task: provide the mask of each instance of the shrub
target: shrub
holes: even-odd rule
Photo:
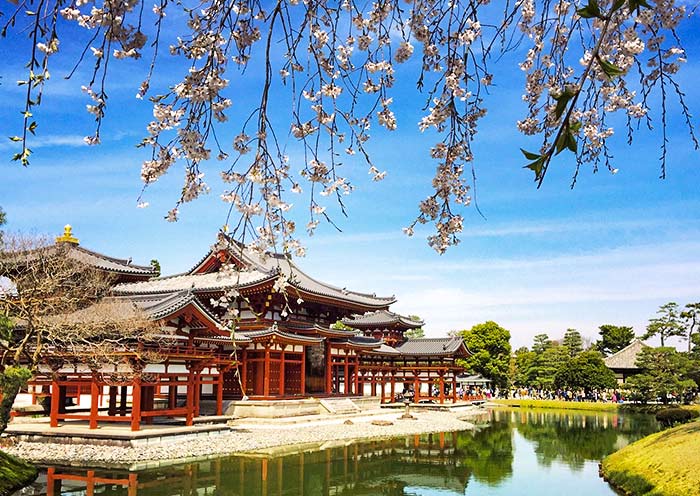
[[[698,411],[679,408],[667,408],[657,412],[655,416],[657,421],[661,423],[663,427],[671,427],[677,424],[685,423],[700,416]]]

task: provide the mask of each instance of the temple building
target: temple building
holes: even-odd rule
[[[92,429],[101,421],[130,422],[133,431],[156,417],[183,418],[188,426],[201,414],[225,414],[231,405],[247,401],[276,401],[343,396],[374,396],[387,403],[402,399],[442,402],[458,400],[457,375],[465,371],[456,361],[469,355],[460,337],[408,339],[403,334],[424,324],[388,310],[396,298],[354,291],[324,283],[305,273],[289,256],[257,252],[230,240],[226,248],[212,248],[189,271],[161,278],[154,267],[134,265],[130,260],[116,259],[82,248],[67,225],[65,234],[55,241],[68,247],[67,255],[110,275],[115,283],[107,300],[132,306],[160,325],[168,339],[158,343],[135,343],[133,349],[124,350],[122,362],[102,367],[80,362],[79,357],[61,355],[60,350],[53,350],[30,387],[35,400],[50,397],[51,426],[70,419],[88,420]],[[90,394],[89,412],[73,413],[65,408],[68,402]]]

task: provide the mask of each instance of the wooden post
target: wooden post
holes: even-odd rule
[[[394,403],[396,395],[395,394],[395,376],[393,370],[389,373],[391,374],[390,385],[390,392],[391,396],[390,403]]]
[[[344,393],[347,397],[349,394],[349,363],[348,359],[349,357],[346,350],[344,366]]]
[[[332,352],[329,338],[326,338],[326,347],[325,345],[326,357],[325,392],[328,396],[332,394],[332,373],[333,369],[332,360]]]
[[[270,392],[270,344],[266,344],[265,348],[264,361],[263,384],[263,395],[265,398],[269,397]]]
[[[50,427],[58,427],[58,422],[59,406],[61,397],[60,390],[61,388],[58,383],[57,376],[54,375],[52,379],[51,392],[51,398],[50,421]]]
[[[117,386],[109,386],[109,391],[108,414],[110,416],[115,416],[116,412]]]
[[[131,426],[131,431],[137,431],[140,429],[141,415],[141,379],[140,372],[136,374],[132,383],[132,403]]]
[[[137,496],[138,486],[138,474],[133,472],[131,472],[128,477],[128,496]]]
[[[127,386],[121,386],[120,395],[120,406],[119,408],[121,417],[122,416],[126,416],[127,402]]]
[[[99,401],[99,390],[97,380],[97,376],[95,372],[93,372],[91,378],[91,399],[90,410],[89,429],[96,429],[98,425]]]
[[[456,403],[457,401],[457,388],[456,375],[453,371],[452,380],[452,397],[453,401],[451,402]]]
[[[223,413],[223,399],[224,377],[224,373],[226,369],[219,365],[218,364],[217,369],[219,374],[218,377],[217,389],[216,404],[216,415],[221,416]]]
[[[199,416],[200,405],[201,387],[201,375],[202,369],[200,364],[198,363],[195,371],[195,375],[194,380],[195,378],[194,398],[193,413],[193,417]]]
[[[444,372],[440,372],[439,379],[439,402],[440,404],[444,404],[445,397],[444,390]]]
[[[55,467],[48,467],[47,470],[46,480],[47,480],[46,492],[47,496],[54,496],[55,492]]]
[[[359,356],[356,356],[355,363],[354,385],[354,390],[356,395],[361,396],[363,396],[363,394],[359,389]]]
[[[95,472],[94,470],[88,470],[86,480],[87,478],[86,495],[87,496],[94,496],[95,480],[94,482]]]
[[[416,371],[414,371],[414,403],[418,403],[420,399],[420,383],[419,378]]]
[[[306,395],[306,384],[305,380],[306,368],[306,347],[302,345],[301,373],[301,384],[300,388],[302,397]]]
[[[242,395],[245,396],[247,395],[247,349],[243,349],[241,359],[241,363],[237,365],[239,367],[240,376],[242,384]]]
[[[381,391],[380,400],[380,404],[384,404],[385,396],[385,390],[384,377],[383,373],[380,373],[380,375],[379,386]]]
[[[178,388],[177,384],[172,383],[177,383],[178,379],[177,377],[170,377],[169,381],[170,383],[168,387],[168,409],[175,409],[177,402],[177,392]]]
[[[279,382],[279,396],[284,396],[285,394],[285,345],[282,345],[281,357],[280,364],[280,368],[279,375],[280,373]]]
[[[188,374],[186,391],[186,425],[190,427],[193,423],[194,397],[194,393],[193,388],[195,384],[195,381],[193,364],[188,364]]]

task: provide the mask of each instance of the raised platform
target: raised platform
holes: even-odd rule
[[[215,423],[204,424],[200,419],[200,423],[190,426],[154,425],[143,425],[139,431],[132,431],[128,424],[113,424],[101,425],[96,429],[89,429],[87,421],[77,421],[63,422],[57,427],[51,428],[47,422],[29,422],[15,424],[11,423],[3,435],[22,441],[68,444],[86,444],[111,446],[135,447],[148,445],[176,443],[195,438],[208,437],[230,432],[231,428],[227,424]]]
[[[346,406],[342,412],[350,411],[357,412],[376,409],[380,407],[380,397],[353,397],[344,397],[312,398],[288,400],[259,400],[231,401],[227,406],[224,413],[229,416],[236,418],[282,418],[333,413],[333,404],[342,404]],[[347,408],[347,404],[352,404],[354,408]]]

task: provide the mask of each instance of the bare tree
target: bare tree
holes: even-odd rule
[[[462,208],[470,204],[475,173],[472,148],[481,120],[487,112],[488,88],[495,80],[489,64],[504,53],[522,46],[530,47],[519,66],[525,78],[523,95],[529,109],[516,126],[524,135],[535,136],[532,151],[522,151],[539,187],[553,159],[564,150],[575,156],[572,187],[583,164],[616,172],[608,144],[614,135],[613,116],[617,115],[629,144],[638,126],[650,128],[655,113],[661,149],[661,178],[666,176],[669,119],[675,115],[687,125],[691,142],[698,147],[683,91],[674,77],[687,58],[677,28],[686,16],[686,2],[634,0],[505,0],[499,9],[482,0],[380,0],[373,2],[314,0],[277,0],[265,3],[255,0],[157,0],[152,10],[138,0],[19,0],[16,10],[7,14],[3,31],[29,34],[28,76],[19,82],[25,89],[23,130],[11,139],[20,146],[13,159],[28,165],[30,137],[38,131],[34,113],[49,77],[49,60],[60,55],[60,46],[80,44],[76,68],[82,63],[92,66],[84,87],[97,126],[85,142],[100,143],[102,122],[106,114],[110,68],[117,60],[147,58],[137,98],[151,97],[154,118],[141,145],[152,153],[142,166],[142,180],[148,187],[177,163],[184,164],[184,186],[167,220],[176,221],[181,205],[210,190],[204,176],[211,158],[224,164],[219,173],[232,187],[221,196],[231,204],[225,224],[240,240],[251,239],[262,248],[302,253],[294,222],[290,221],[291,193],[300,193],[304,182],[309,191],[307,232],[313,233],[320,221],[329,220],[325,195],[334,198],[344,210],[342,197],[353,189],[340,166],[355,155],[366,163],[372,180],[381,180],[386,173],[372,161],[367,145],[373,123],[391,132],[399,125],[392,109],[394,99],[396,78],[411,78],[424,100],[420,131],[435,132],[436,139],[428,154],[436,161],[432,193],[420,203],[417,216],[404,231],[411,236],[417,224],[434,224],[428,243],[440,253],[458,242],[463,226]],[[244,77],[249,66],[264,71],[259,91],[234,105],[231,78]],[[186,75],[164,87],[151,88],[165,49],[182,63]],[[291,163],[286,151],[287,139],[296,140],[303,151],[303,164]],[[230,144],[221,129],[231,113],[241,125],[228,134],[236,136]],[[64,35],[68,23],[88,30],[85,38]],[[271,108],[281,108],[275,95],[287,95],[290,111],[271,114]],[[399,66],[417,56],[413,74]],[[669,111],[674,96],[679,112]]]
[[[147,358],[149,351],[138,344],[156,340],[159,336],[159,327],[131,304],[104,298],[111,286],[110,278],[97,269],[83,264],[66,255],[67,245],[51,244],[45,240],[7,234],[0,242],[0,386],[3,396],[0,408],[0,433],[6,427],[11,407],[19,391],[36,372],[42,362],[55,356],[98,366],[123,359],[123,351],[140,352]]]

